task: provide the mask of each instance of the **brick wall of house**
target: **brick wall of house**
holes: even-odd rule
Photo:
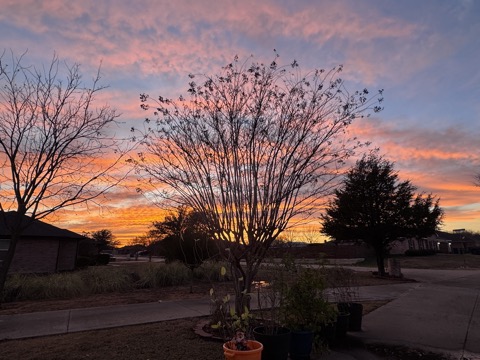
[[[55,272],[56,268],[58,251],[59,245],[58,240],[52,239],[39,240],[37,239],[20,239],[17,244],[14,257],[9,272],[12,273],[50,273]]]
[[[59,250],[57,266],[57,271],[70,271],[75,269],[76,258],[77,252],[77,248],[78,240],[61,240],[59,244]]]

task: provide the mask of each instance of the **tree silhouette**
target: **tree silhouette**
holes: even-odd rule
[[[193,283],[194,271],[203,264],[206,260],[215,258],[218,253],[218,247],[214,240],[210,235],[208,229],[205,225],[205,217],[203,214],[189,210],[184,207],[179,207],[175,213],[171,213],[165,217],[163,221],[153,223],[153,229],[148,232],[151,236],[158,239],[157,243],[165,257],[166,261],[181,261],[191,272]],[[193,292],[192,286],[190,291]]]
[[[100,252],[105,250],[109,250],[119,245],[120,244],[118,240],[117,241],[111,230],[106,229],[102,229],[102,230],[95,231],[90,234],[86,234],[94,240],[95,245]]]
[[[5,53],[0,58],[0,208],[2,214],[13,210],[17,216],[8,225],[11,235],[8,251],[0,266],[0,289],[1,293],[19,239],[24,229],[35,219],[39,219],[68,206],[78,206],[93,202],[106,193],[129,172],[118,172],[119,176],[111,175],[117,170],[125,153],[117,139],[108,133],[112,126],[117,125],[117,112],[106,105],[95,109],[94,104],[99,92],[106,87],[101,86],[99,72],[88,87],[83,86],[78,63],[71,66],[61,63],[55,55],[48,67],[24,66],[24,54],[17,59],[12,52],[11,61],[6,61]]]
[[[328,71],[316,70],[302,75],[296,61],[289,65],[279,66],[276,59],[269,64],[241,62],[236,58],[216,75],[191,75],[188,91],[188,99],[181,96],[177,101],[160,96],[155,101],[145,94],[141,95],[142,109],[152,109],[154,118],[147,118],[143,136],[145,149],[135,163],[140,171],[157,190],[157,201],[185,205],[205,215],[209,232],[226,247],[222,253],[229,263],[234,284],[236,310],[240,312],[248,305],[252,283],[260,265],[273,241],[293,222],[307,217],[316,212],[318,201],[331,192],[344,161],[360,143],[349,137],[346,131],[351,122],[371,110],[380,111],[378,94],[370,95],[366,89],[352,93],[348,92],[343,81],[338,77],[341,67]]]
[[[419,194],[415,195],[416,187],[412,185],[410,181],[400,181],[392,163],[379,156],[373,154],[362,157],[348,173],[341,188],[336,190],[334,198],[330,201],[322,218],[323,226],[321,232],[337,240],[362,240],[373,248],[375,252],[379,274],[385,275],[384,259],[388,254],[391,244],[400,238],[423,237],[431,235],[441,223],[443,212],[439,205],[439,200],[430,195]]]

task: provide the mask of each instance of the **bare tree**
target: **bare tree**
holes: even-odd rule
[[[3,215],[11,211],[15,211],[14,221],[8,223],[3,219],[11,235],[7,254],[1,263],[0,276],[0,291],[2,291],[18,240],[23,230],[31,221],[42,218],[62,208],[90,203],[106,193],[120,181],[119,177],[114,175],[126,176],[124,172],[115,174],[125,153],[121,148],[121,142],[108,132],[117,122],[117,112],[106,105],[94,109],[96,97],[105,87],[100,85],[99,71],[88,88],[83,86],[78,63],[71,66],[60,62],[55,54],[48,67],[23,66],[25,54],[17,58],[12,54],[9,60],[4,53],[0,58],[0,210]]]
[[[277,58],[270,64],[240,62],[236,59],[215,75],[192,75],[188,90],[189,98],[169,99],[162,97],[152,101],[146,93],[141,95],[142,109],[153,109],[154,120],[146,118],[147,130],[144,134],[145,151],[136,162],[138,169],[148,175],[151,184],[156,185],[161,200],[187,206],[206,215],[210,232],[226,246],[223,254],[230,264],[230,270],[233,276],[237,311],[242,311],[249,303],[252,282],[269,247],[292,220],[310,215],[317,210],[318,200],[331,192],[345,160],[360,143],[348,137],[346,131],[351,122],[369,110],[380,111],[380,106],[371,104],[382,100],[381,93],[371,97],[366,89],[359,92],[349,93],[338,75],[342,67],[330,71],[318,70],[302,75],[296,61],[284,67],[276,65]]]

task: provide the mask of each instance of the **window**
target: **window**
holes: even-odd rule
[[[409,239],[408,241],[410,251],[411,250],[415,250],[415,241],[414,239]]]

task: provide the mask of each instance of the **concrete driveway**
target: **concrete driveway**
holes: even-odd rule
[[[450,354],[457,359],[480,359],[480,270],[429,270],[403,269],[403,275],[409,278],[416,279],[420,283],[405,284],[393,301],[364,317],[363,332],[356,335],[366,341],[425,348]],[[393,289],[390,285],[384,290]]]

